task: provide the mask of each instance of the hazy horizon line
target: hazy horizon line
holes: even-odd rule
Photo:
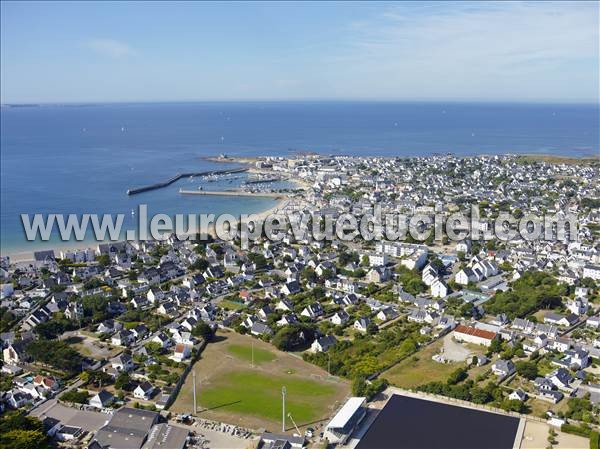
[[[518,99],[509,99],[505,100],[495,99],[451,99],[445,98],[433,99],[429,98],[419,99],[395,99],[373,98],[307,98],[301,99],[297,98],[281,99],[258,98],[254,99],[235,99],[199,99],[177,100],[114,100],[100,101],[96,100],[68,101],[41,101],[37,102],[29,101],[24,102],[14,101],[0,102],[0,107],[17,107],[54,106],[120,105],[151,104],[190,104],[213,103],[408,103],[424,103],[485,104],[524,104],[573,105],[600,106],[600,100],[594,100],[587,101],[581,100],[535,99],[522,100]]]

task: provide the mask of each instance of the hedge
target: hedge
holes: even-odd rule
[[[567,433],[589,438],[592,431],[589,427],[577,426],[569,424],[563,424],[561,427],[561,431]]]
[[[590,437],[589,448],[592,449],[600,449],[600,434],[596,431],[591,431],[590,433]]]

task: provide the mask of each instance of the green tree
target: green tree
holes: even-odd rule
[[[131,380],[130,376],[127,372],[123,372],[119,374],[119,375],[116,379],[115,384],[115,388],[122,390],[128,386]]]
[[[284,351],[291,351],[301,347],[307,344],[307,342],[312,341],[314,338],[315,331],[313,325],[303,324],[299,324],[297,325],[285,326],[278,330],[276,334],[272,337],[271,343],[278,349]]]
[[[196,337],[200,337],[204,339],[204,340],[208,342],[208,341],[212,340],[213,335],[213,331],[211,327],[206,323],[202,321],[200,321],[192,330],[192,335]]]
[[[0,415],[0,447],[3,449],[50,449],[49,440],[43,429],[42,423],[39,419],[25,415],[19,411],[15,411]]]
[[[516,370],[519,375],[527,379],[532,380],[538,377],[538,368],[536,362],[526,361],[518,361],[515,365]]]
[[[450,374],[446,382],[450,385],[454,385],[464,380],[468,377],[468,374],[466,369],[461,367],[457,369],[451,373]]]
[[[97,257],[96,256],[96,261],[100,266],[105,267],[109,266],[110,264],[110,259],[109,255],[105,254],[103,254]]]

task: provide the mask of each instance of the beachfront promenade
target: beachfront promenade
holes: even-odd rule
[[[232,191],[217,191],[195,190],[188,190],[180,189],[179,192],[180,194],[191,195],[200,195],[223,196],[242,196],[270,198],[283,198],[287,196],[283,193],[273,192],[250,192],[238,190]]]

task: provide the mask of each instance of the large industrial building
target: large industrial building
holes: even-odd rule
[[[355,449],[415,449],[419,448],[436,449],[512,449],[519,446],[522,435],[521,419],[506,415],[409,396],[393,395],[372,423],[357,445]]]

